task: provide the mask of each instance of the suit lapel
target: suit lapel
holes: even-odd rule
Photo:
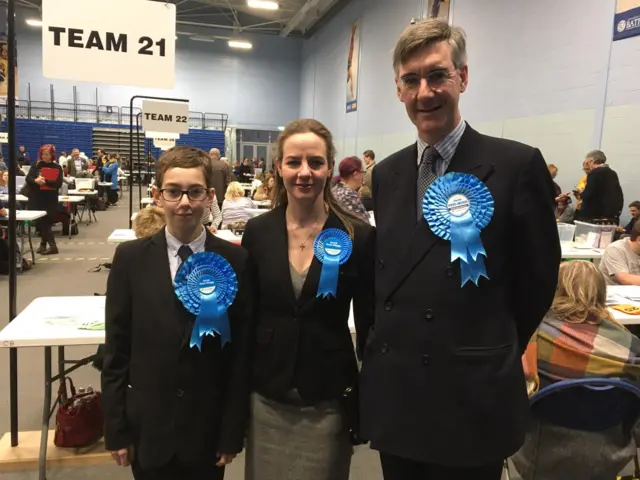
[[[411,202],[404,200],[403,205],[413,205],[412,209],[404,208],[413,212],[414,223],[415,227],[406,248],[404,256],[398,263],[388,296],[393,294],[438,241],[445,241],[433,234],[424,218],[415,223],[417,216],[417,168],[413,178],[413,198]],[[481,181],[486,182],[493,172],[494,166],[487,153],[482,148],[482,137],[467,124],[464,133],[450,163],[446,173],[455,172],[472,174],[478,177]],[[399,208],[399,215],[401,215],[400,232],[406,231],[409,219],[401,213],[403,209]],[[404,172],[406,177],[400,185],[409,185],[408,173]],[[417,159],[417,146],[414,158]],[[397,162],[403,164],[409,162]]]
[[[162,304],[162,312],[166,312],[160,317],[168,320],[168,325],[175,333],[180,341],[184,331],[184,323],[181,318],[176,309],[176,302],[179,302],[175,294],[169,264],[165,231],[164,228],[151,237],[151,243],[153,250],[153,259],[151,263],[152,273],[151,277],[158,295],[158,299]]]

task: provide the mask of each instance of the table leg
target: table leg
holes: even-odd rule
[[[39,480],[46,480],[46,471],[47,449],[51,403],[52,385],[52,368],[51,347],[45,347],[44,371],[45,383],[42,423],[40,448],[39,457]]]
[[[35,253],[32,242],[31,226],[30,222],[27,222],[27,232],[29,245],[32,258],[32,265],[35,265]]]
[[[60,383],[64,383],[65,379],[65,347],[63,346],[59,346],[58,349],[58,374]],[[63,398],[64,401],[67,398]]]

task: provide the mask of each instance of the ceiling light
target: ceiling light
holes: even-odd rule
[[[285,127],[283,126],[279,126],[278,129],[280,131],[284,131],[285,129]]]
[[[228,46],[232,48],[243,49],[247,50],[252,49],[252,45],[250,42],[244,41],[233,40],[229,40],[228,42]]]
[[[215,38],[203,37],[194,36],[190,37],[190,40],[202,42],[215,43],[216,39]]]
[[[26,19],[26,24],[30,26],[37,27],[42,27],[42,22],[40,19],[32,18],[28,18],[30,19]]]
[[[247,0],[247,5],[252,8],[271,10],[278,10],[279,6],[276,1],[262,0]]]

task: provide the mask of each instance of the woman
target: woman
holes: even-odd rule
[[[575,211],[571,205],[570,206],[571,199],[566,197],[557,201],[556,204],[555,214],[557,222],[562,223],[566,223],[573,224],[574,220]]]
[[[108,161],[103,167],[104,181],[107,182],[111,182],[111,185],[107,191],[107,199],[109,205],[117,205],[119,188],[118,181],[118,172],[119,166],[117,158],[115,154],[110,154]]]
[[[3,170],[5,171],[0,171],[0,194],[8,194],[9,174],[7,170]]]
[[[248,252],[253,270],[255,303],[256,343],[254,350],[254,377],[251,404],[252,415],[247,442],[245,480],[299,479],[310,480],[347,480],[353,449],[349,435],[357,432],[355,408],[347,409],[341,402],[348,389],[356,387],[358,370],[348,322],[351,302],[353,298],[359,352],[364,346],[367,332],[373,321],[374,230],[342,208],[331,193],[330,180],[334,164],[335,149],[331,133],[315,119],[296,120],[288,125],[278,139],[277,168],[274,209],[248,222],[242,243]],[[325,229],[341,229],[351,240],[353,247],[350,257],[339,268],[335,298],[318,294],[323,265],[314,255],[314,239]],[[265,255],[264,245],[269,245],[269,254]]]
[[[252,216],[245,210],[247,209],[256,208],[253,202],[249,198],[244,196],[244,188],[237,182],[229,182],[222,207],[222,227],[223,229],[235,222],[247,222]]]
[[[275,177],[271,174],[267,174],[263,182],[257,189],[254,195],[254,200],[259,201],[272,200],[275,186]]]
[[[367,223],[369,222],[369,216],[358,194],[358,190],[362,187],[366,172],[364,171],[362,162],[356,155],[342,160],[339,165],[339,178],[333,189],[333,194],[340,204],[344,208]]]
[[[35,253],[49,255],[59,253],[51,228],[53,219],[58,206],[58,190],[62,187],[63,175],[62,167],[54,161],[57,156],[53,145],[47,144],[40,147],[35,167],[30,168],[25,180],[29,190],[28,209],[44,211],[48,213],[38,221],[41,238],[40,246]]]
[[[626,380],[640,386],[640,340],[613,319],[606,305],[606,281],[596,266],[590,262],[576,260],[561,263],[556,293],[549,312],[532,338],[523,358],[528,394],[532,394],[544,387],[562,380],[589,377],[605,377]],[[600,431],[580,431],[559,426],[545,419],[557,417],[563,408],[579,408],[575,403],[580,397],[575,396],[567,403],[556,403],[552,409],[537,408],[534,421],[530,427],[523,446],[511,459],[523,480],[563,480],[569,478],[592,479],[615,478],[619,471],[632,459],[635,452],[635,441],[628,431],[623,433],[621,425]],[[622,401],[613,408],[622,408]]]

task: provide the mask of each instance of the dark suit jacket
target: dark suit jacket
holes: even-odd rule
[[[250,220],[247,224],[242,243],[249,253],[255,295],[256,343],[254,347],[253,389],[263,395],[278,400],[295,387],[306,402],[339,398],[346,388],[354,385],[357,375],[357,364],[348,324],[350,305],[353,298],[355,323],[360,346],[364,344],[366,333],[373,322],[373,307],[374,229],[369,225],[356,221],[352,255],[340,268],[336,299],[316,298],[322,265],[314,256],[299,299],[295,298],[290,275],[285,207],[282,206]],[[346,229],[338,217],[330,213],[324,228]]]
[[[582,195],[581,217],[585,219],[614,218],[618,218],[622,212],[623,206],[623,194],[617,173],[606,165],[592,170],[587,177],[587,184]]]
[[[467,126],[447,171],[473,174],[486,184],[495,202],[493,218],[480,236],[487,253],[486,267],[490,280],[481,277],[478,287],[470,281],[462,288],[459,261],[451,262],[451,244],[433,234],[423,218],[416,224],[417,145],[412,145],[390,156],[374,168],[373,185],[377,234],[376,306],[375,328],[367,341],[360,380],[362,436],[370,440],[373,448],[405,458],[444,465],[475,466],[501,460],[518,449],[523,440],[529,409],[521,358],[530,337],[549,308],[555,291],[560,260],[560,248],[554,212],[554,187],[540,151],[517,142],[484,136]]]
[[[108,280],[106,304],[106,339],[102,377],[102,394],[105,417],[106,449],[115,450],[134,444],[142,468],[164,466],[174,455],[187,464],[214,462],[216,453],[236,453],[242,450],[248,410],[249,374],[250,293],[245,275],[247,254],[244,249],[207,233],[205,250],[219,254],[228,260],[237,275],[239,288],[235,301],[228,310],[231,329],[231,342],[221,348],[219,336],[203,338],[202,352],[188,346],[195,317],[185,309],[175,295],[170,272],[164,228],[154,236],[120,244],[116,250]]]

